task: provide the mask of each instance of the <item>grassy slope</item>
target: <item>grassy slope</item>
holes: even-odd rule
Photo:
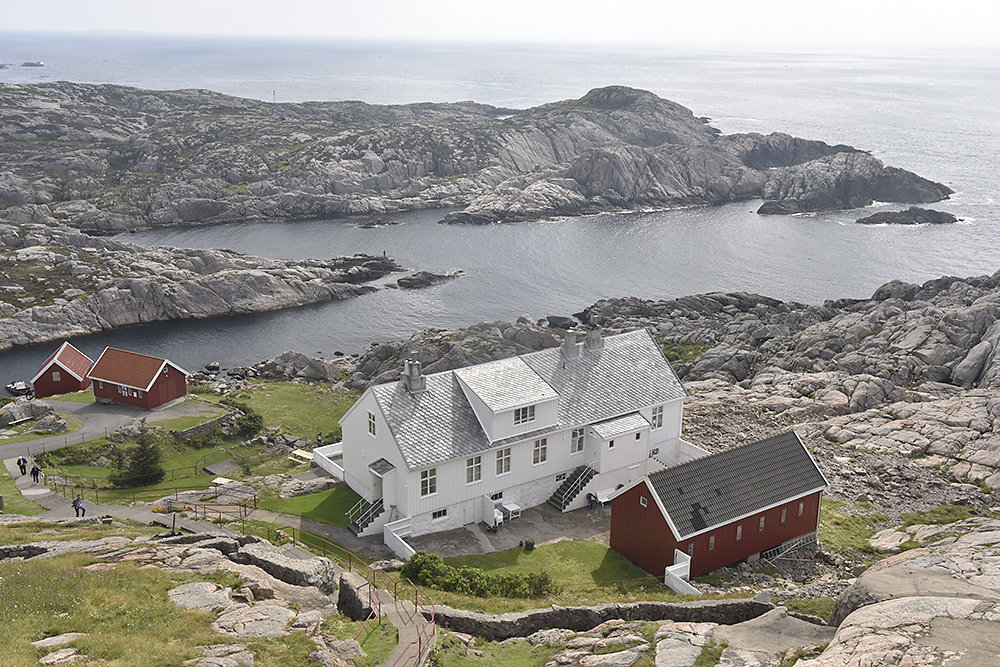
[[[314,439],[318,433],[339,432],[338,420],[357,398],[357,394],[333,392],[318,386],[311,386],[291,383],[265,382],[257,384],[250,396],[236,395],[237,400],[243,400],[264,417],[265,427],[277,427],[300,438]]]
[[[342,485],[330,490],[291,498],[281,498],[274,492],[265,493],[258,504],[265,509],[281,513],[305,517],[338,526],[348,526],[346,513],[361,497],[346,485]]]
[[[33,516],[45,512],[44,508],[33,502],[25,499],[15,485],[14,480],[7,472],[1,464],[0,467],[0,495],[4,500],[3,514],[18,514],[28,516]]]

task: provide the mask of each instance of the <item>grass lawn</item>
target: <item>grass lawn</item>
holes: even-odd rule
[[[0,524],[0,544],[9,545],[30,543],[39,539],[39,534],[42,530],[46,540],[60,541],[65,540],[93,540],[111,537],[126,537],[131,539],[141,536],[153,535],[162,530],[158,527],[149,526],[132,521],[116,519],[110,526],[98,523],[76,524],[68,524],[39,520],[25,521],[16,523]]]
[[[195,646],[228,642],[211,629],[213,614],[184,610],[168,602],[166,592],[178,584],[205,578],[153,568],[139,568],[134,563],[122,562],[111,568],[86,569],[94,561],[90,556],[74,553],[47,559],[0,563],[0,642],[5,667],[35,666],[51,649],[35,649],[30,642],[66,632],[88,633],[71,644],[91,659],[109,667],[141,665],[152,667],[178,665],[191,658],[201,657]],[[303,664],[312,645],[306,637],[300,650],[284,650],[280,660],[268,661],[272,664]]]
[[[48,397],[44,400],[91,403],[95,401],[94,397],[93,390],[89,388],[85,390]]]
[[[387,619],[383,618],[380,623],[374,622],[368,626],[358,640],[366,655],[355,658],[353,662],[356,667],[376,667],[384,662],[398,642],[398,632],[394,625]],[[343,640],[354,639],[362,627],[363,622],[357,621],[352,621],[342,615],[335,615],[326,619],[322,626],[322,631]]]
[[[21,493],[16,487],[13,479],[7,472],[1,464],[0,467],[0,496],[3,496],[4,506],[2,512],[6,514],[18,514],[28,516],[33,516],[41,513],[45,511],[42,507],[32,501],[26,500]]]
[[[555,645],[533,646],[525,640],[517,640],[501,642],[490,642],[479,639],[476,640],[475,649],[484,653],[481,657],[468,655],[466,646],[450,633],[439,628],[439,635],[436,646],[431,653],[434,658],[428,663],[442,667],[466,667],[472,665],[479,667],[541,667],[547,663],[551,657],[563,647]]]
[[[272,511],[309,518],[326,523],[343,527],[349,525],[346,514],[358,501],[361,497],[346,485],[340,485],[332,489],[316,493],[290,498],[280,498],[275,491],[267,491],[260,497],[259,506]]]
[[[823,497],[821,505],[819,535],[820,542],[824,549],[836,552],[847,552],[851,554],[872,556],[878,553],[870,544],[869,539],[876,531],[874,524],[881,521],[888,521],[889,517],[878,514],[869,516],[862,514],[849,514],[847,505],[844,501]]]
[[[321,387],[283,382],[257,382],[249,395],[243,392],[232,397],[245,402],[263,417],[265,427],[276,427],[301,438],[314,439],[318,433],[326,434],[339,431],[338,420],[357,399],[357,393],[334,392]]]
[[[489,554],[446,558],[445,563],[458,567],[464,565],[481,568],[489,573],[510,572],[521,573],[547,571],[562,592],[542,598],[505,598],[497,597],[477,598],[427,587],[421,589],[438,604],[497,613],[526,610],[555,604],[567,606],[646,600],[677,602],[693,599],[688,596],[681,596],[660,583],[659,579],[652,576],[605,545],[589,540],[566,540],[536,547],[531,553],[518,548]]]
[[[5,427],[5,429],[16,431],[18,434],[7,437],[0,437],[0,444],[10,444],[29,441],[56,435],[63,435],[77,431],[82,427],[82,421],[73,415],[61,415],[66,423],[67,427],[67,431],[61,433],[41,432],[29,432],[28,429],[35,423],[34,420],[11,427]]]

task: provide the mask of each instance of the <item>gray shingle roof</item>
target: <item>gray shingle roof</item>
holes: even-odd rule
[[[372,472],[382,478],[387,473],[395,468],[393,464],[384,458],[380,458],[370,463],[369,468]]]
[[[725,524],[739,517],[751,514],[789,499],[827,486],[826,480],[795,433],[790,431],[775,436],[696,459],[649,475],[647,480],[683,539],[701,531]]]
[[[549,387],[559,395],[557,425],[490,443],[460,386],[455,374],[476,375],[467,369],[426,375],[426,391],[412,396],[399,381],[371,388],[406,463],[411,470],[474,454],[499,446],[530,439],[552,431],[588,425],[629,414],[641,408],[662,404],[686,396],[682,385],[649,333],[644,329],[607,337],[602,347],[595,350],[581,349],[579,356],[565,360],[559,348],[551,348],[518,357]]]
[[[521,357],[511,357],[453,371],[494,413],[526,405],[539,403],[557,398],[558,394],[536,373],[529,367]]]
[[[643,416],[636,412],[635,412],[592,425],[592,429],[600,439],[610,439],[622,434],[647,428],[650,424]]]

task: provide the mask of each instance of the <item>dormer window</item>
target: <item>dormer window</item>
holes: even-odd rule
[[[535,405],[531,405],[525,407],[514,409],[514,425],[519,425],[535,421]]]

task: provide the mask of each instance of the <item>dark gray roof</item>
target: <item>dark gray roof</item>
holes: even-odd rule
[[[527,405],[539,403],[557,398],[556,392],[529,367],[521,357],[513,357],[456,370],[453,372],[495,413]]]
[[[369,468],[372,472],[380,477],[384,476],[387,473],[395,468],[393,464],[384,458],[380,458],[370,463]]]
[[[826,480],[795,433],[790,431],[775,436],[696,459],[649,475],[648,480],[682,539],[801,495],[827,486]]]
[[[672,401],[686,395],[682,385],[648,332],[642,329],[605,338],[602,346],[594,351],[582,347],[578,357],[565,360],[559,348],[551,348],[519,357],[559,396],[557,424],[490,444],[453,371],[426,375],[426,390],[414,396],[398,381],[371,388],[408,468],[412,470],[477,453],[506,444],[530,439],[557,430],[584,426],[629,414],[639,409]]]
[[[643,429],[650,425],[649,421],[644,418],[641,414],[635,412],[592,425],[592,429],[599,438],[604,439],[609,439],[622,434]]]

